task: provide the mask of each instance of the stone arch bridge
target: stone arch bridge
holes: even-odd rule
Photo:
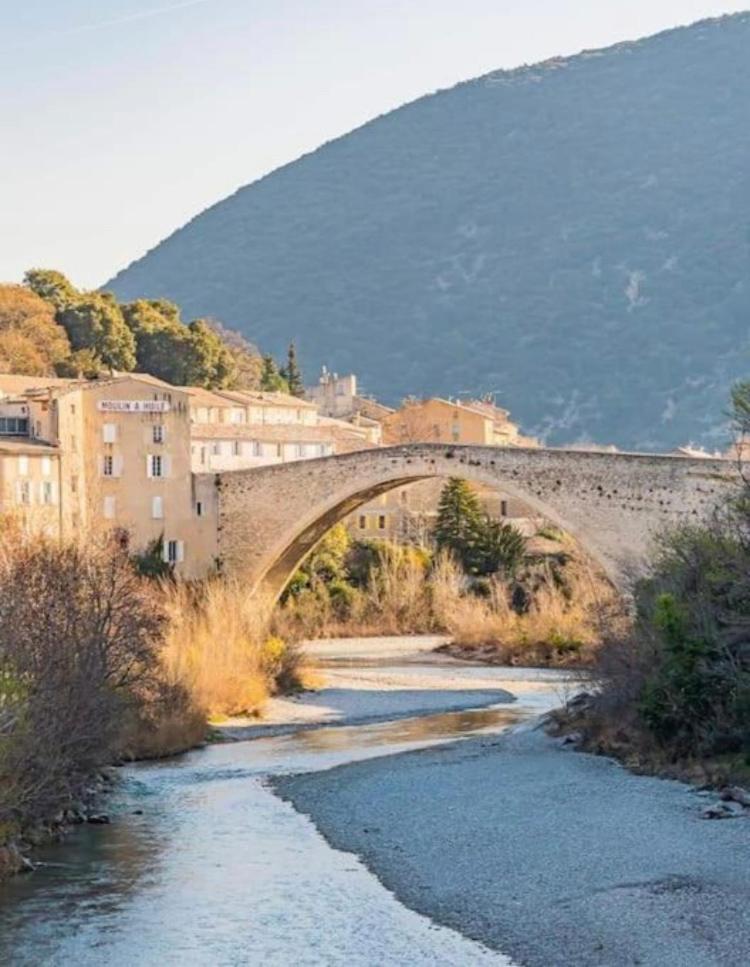
[[[337,456],[216,474],[218,559],[224,572],[242,575],[251,587],[278,596],[295,570],[332,525],[369,500],[393,488],[426,478],[455,476],[489,485],[521,501],[577,539],[616,585],[625,590],[631,577],[643,567],[654,533],[670,523],[705,520],[736,479],[736,467],[729,461],[685,457],[554,449],[534,449],[416,444],[374,449]]]

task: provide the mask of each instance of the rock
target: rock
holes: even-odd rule
[[[560,746],[569,748],[580,745],[583,740],[583,735],[579,732],[571,732],[562,737],[560,741]]]
[[[738,786],[728,786],[720,789],[719,794],[721,800],[725,802],[734,802],[750,809],[750,792]]]
[[[93,813],[87,816],[87,822],[90,824],[101,825],[110,824],[110,819],[108,815],[103,813]]]
[[[744,816],[744,810],[739,804],[732,802],[724,802],[720,801],[703,809],[700,815],[702,819],[706,819],[710,820],[739,818]]]

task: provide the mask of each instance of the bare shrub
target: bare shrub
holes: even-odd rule
[[[134,690],[146,683],[152,675],[164,617],[155,591],[136,576],[125,553],[117,543],[105,541],[85,547],[76,543],[64,544],[38,537],[27,541],[3,542],[0,548],[0,668],[3,672],[0,693],[0,776],[0,819],[36,820],[74,799],[88,776],[112,757],[118,745],[120,719],[133,699]]]

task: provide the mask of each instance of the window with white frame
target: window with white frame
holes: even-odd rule
[[[211,449],[212,455],[217,456],[221,454],[221,442],[214,442]]]
[[[163,424],[154,424],[152,427],[152,439],[153,443],[158,444],[164,443],[165,435],[165,429]]]
[[[31,502],[31,488],[30,481],[26,480],[20,480],[17,482],[18,488],[17,494],[18,496],[18,503],[24,505],[29,505]]]
[[[152,519],[162,519],[164,515],[163,510],[163,496],[152,496]]]
[[[106,477],[110,477],[114,476],[114,457],[110,454],[105,454],[102,459],[102,475]]]
[[[154,478],[160,478],[165,476],[164,470],[165,470],[163,457],[158,454],[150,454],[148,458],[148,476]]]
[[[232,445],[232,452],[234,456],[241,456],[241,441],[235,440]]]
[[[262,443],[258,441],[253,441],[252,446],[252,450],[253,456],[260,457],[263,455],[263,450]]]
[[[103,500],[103,515],[105,519],[114,519],[116,512],[116,497],[113,495],[106,495]]]
[[[42,481],[40,488],[40,496],[42,504],[50,505],[55,503],[54,483],[50,481]]]
[[[167,540],[164,545],[164,560],[171,564],[177,564],[184,560],[184,542],[177,540]]]
[[[116,442],[117,438],[117,425],[113,423],[104,423],[102,427],[103,438],[103,442],[107,444],[112,444]]]

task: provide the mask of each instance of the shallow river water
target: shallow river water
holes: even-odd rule
[[[432,657],[424,644],[409,639],[384,643],[380,653],[376,642],[318,648],[325,686],[318,694],[276,704],[268,711],[271,724],[296,731],[215,745],[172,760],[123,768],[121,785],[107,806],[112,825],[79,827],[61,844],[44,850],[36,872],[16,878],[0,888],[0,965],[238,965],[362,967],[373,965],[434,965],[509,964],[507,959],[403,907],[354,856],[331,849],[310,822],[272,792],[265,780],[277,774],[319,770],[375,756],[385,756],[478,734],[499,732],[561,702],[564,675],[470,666]],[[417,796],[403,808],[419,808]],[[235,735],[253,734],[238,725]]]

